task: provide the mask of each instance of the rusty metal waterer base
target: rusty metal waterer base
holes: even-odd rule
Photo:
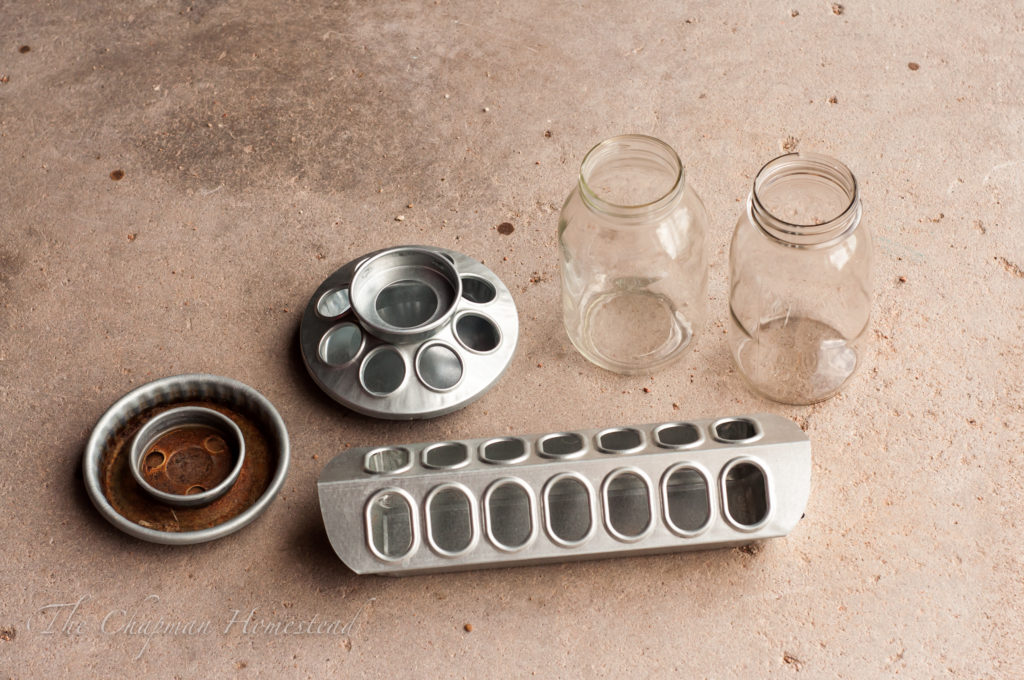
[[[90,499],[105,518],[126,533],[148,541],[167,544],[191,544],[216,539],[242,528],[264,511],[282,486],[289,463],[289,446],[287,432],[277,411],[260,393],[237,381],[210,375],[182,375],[162,379],[138,388],[114,404],[100,420],[90,437],[83,460],[83,474]],[[241,430],[246,453],[238,478],[224,495],[201,507],[182,507],[160,502],[142,488],[132,474],[130,456],[131,444],[139,430],[155,416],[180,406],[198,406],[210,409],[228,418]]]

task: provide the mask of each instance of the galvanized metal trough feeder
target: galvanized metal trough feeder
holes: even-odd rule
[[[322,516],[332,547],[345,564],[356,573],[409,574],[737,546],[788,534],[802,517],[810,489],[811,449],[807,436],[792,422],[776,415],[759,415],[519,436],[357,448],[340,453],[323,469],[318,485]]]

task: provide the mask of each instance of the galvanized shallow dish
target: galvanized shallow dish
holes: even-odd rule
[[[370,253],[343,266],[322,283],[308,302],[300,327],[300,348],[306,367],[316,383],[336,401],[364,415],[388,419],[430,418],[458,410],[483,395],[499,379],[513,357],[518,337],[518,315],[510,292],[497,276],[478,261],[455,251],[427,246],[403,246]]]
[[[160,379],[137,388],[120,399],[102,416],[93,430],[84,453],[82,467],[86,490],[93,504],[106,519],[125,533],[150,542],[177,545],[201,543],[223,537],[251,523],[268,507],[283,485],[289,465],[289,439],[283,420],[270,402],[256,390],[238,381],[214,375],[188,374]],[[225,494],[204,507],[182,508],[161,503],[145,492],[134,480],[130,466],[130,448],[135,435],[150,418],[175,407],[186,405],[199,406],[215,410],[229,417],[239,426],[245,438],[246,456],[237,480]]]
[[[323,470],[318,485],[322,516],[332,546],[344,563],[356,573],[409,574],[735,546],[788,534],[801,518],[810,492],[811,444],[801,429],[786,418],[763,414],[731,418],[710,419],[522,436],[359,448],[340,453]]]

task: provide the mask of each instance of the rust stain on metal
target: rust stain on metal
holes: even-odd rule
[[[232,452],[220,432],[213,427],[200,425],[176,428],[164,434],[151,444],[142,457],[141,473],[148,483],[158,490],[179,495],[201,493],[215,487],[227,478],[237,459],[237,452]]]
[[[101,477],[103,494],[119,514],[142,526],[159,531],[176,532],[197,531],[217,526],[240,514],[255,503],[269,486],[278,462],[279,452],[272,448],[271,441],[255,419],[233,408],[207,401],[187,401],[155,406],[139,414],[126,423],[108,443],[103,455]],[[140,488],[132,476],[129,465],[129,451],[132,438],[148,420],[169,408],[186,405],[210,408],[232,419],[242,431],[246,448],[246,455],[238,480],[226,494],[208,505],[196,508],[174,508],[155,501]],[[207,467],[199,453],[209,454],[224,443],[211,427],[212,434],[199,427],[173,431],[162,437],[149,448],[144,464],[144,473],[151,484],[172,484],[172,493],[187,493],[194,486],[216,485],[212,480],[226,476],[226,471],[218,473],[219,468],[212,464]],[[174,460],[183,453],[181,470],[174,470]],[[148,459],[155,452],[162,453],[164,460]],[[231,456],[220,456],[230,463]],[[216,452],[206,458],[216,459]]]

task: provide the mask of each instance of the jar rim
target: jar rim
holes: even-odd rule
[[[678,154],[669,144],[655,137],[642,134],[625,134],[607,138],[594,146],[586,153],[580,166],[578,183],[583,200],[593,208],[605,213],[625,217],[630,217],[657,211],[673,202],[682,192],[685,181],[685,170]],[[661,152],[661,159],[667,161],[675,175],[672,185],[662,194],[653,200],[645,203],[631,204],[621,204],[603,199],[587,182],[588,176],[606,154],[616,154],[628,150],[641,150]]]
[[[828,155],[811,152],[795,152],[781,155],[765,163],[755,176],[750,197],[750,212],[756,224],[770,236],[788,245],[801,246],[815,246],[841,238],[860,223],[860,188],[855,176],[844,163]],[[843,190],[849,200],[848,204],[834,216],[817,224],[802,224],[789,221],[774,214],[762,203],[759,192],[769,188],[773,182],[795,174],[813,172]]]

